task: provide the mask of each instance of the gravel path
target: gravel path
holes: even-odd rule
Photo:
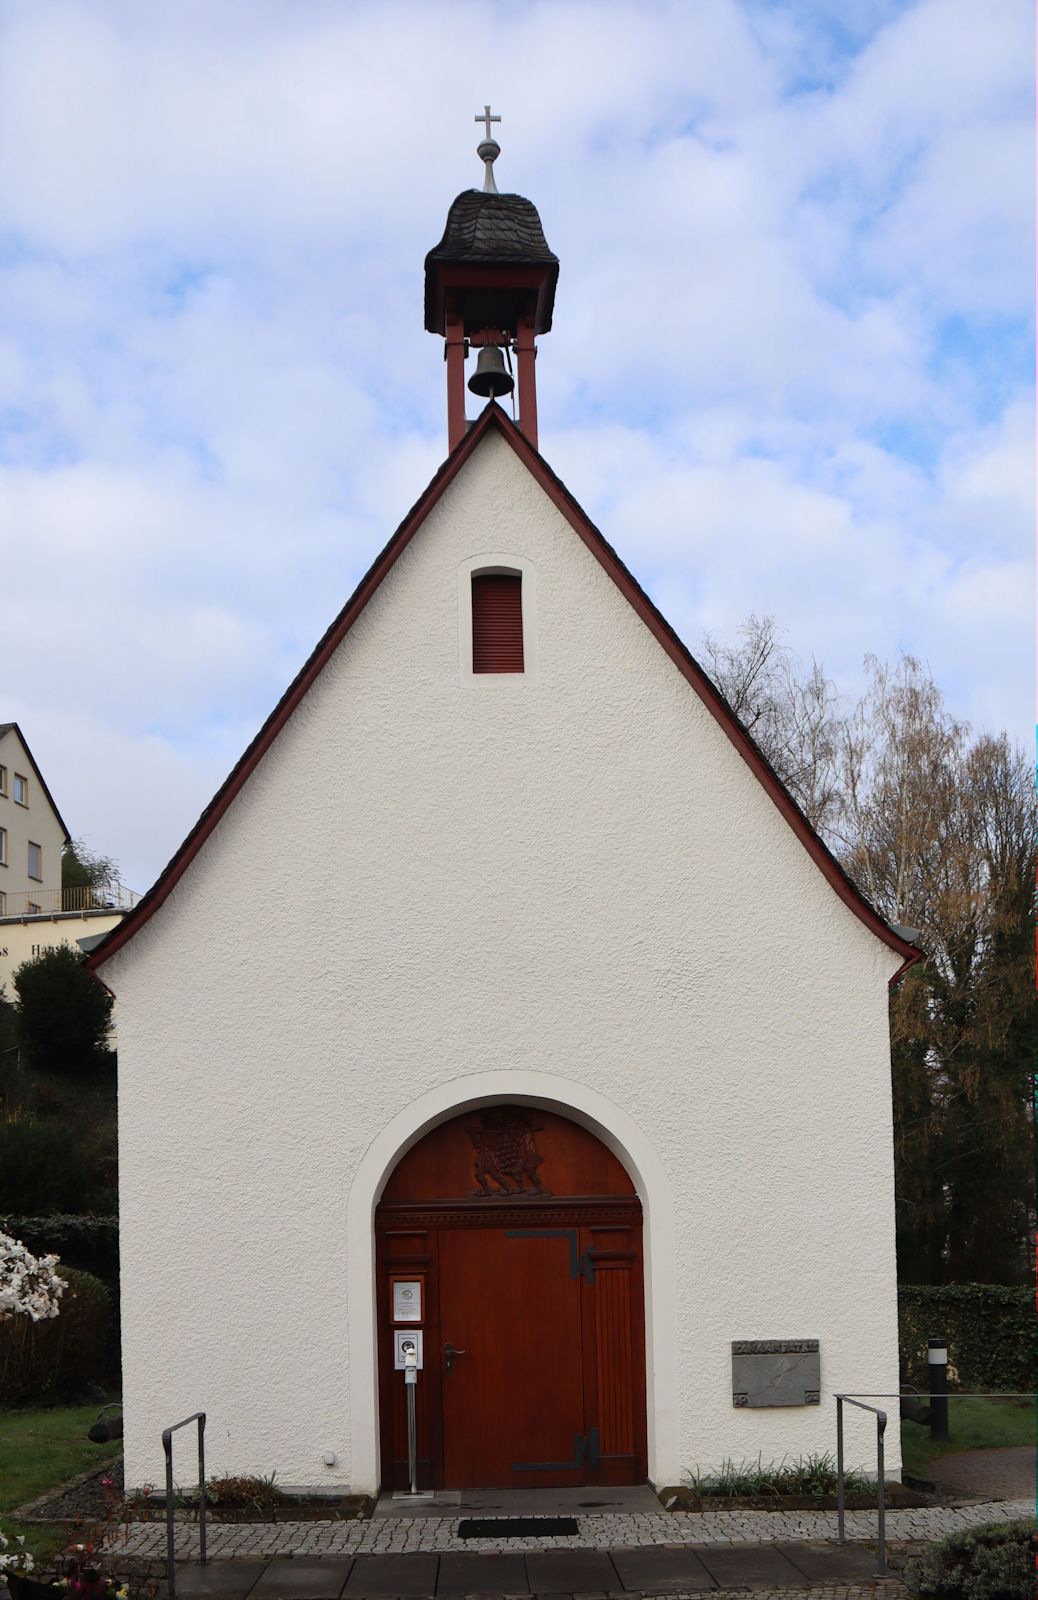
[[[1014,1500],[1026,1497],[1034,1504],[1036,1489],[1036,1452],[1033,1446],[1014,1447],[963,1452],[933,1459],[925,1468],[925,1475],[935,1483],[939,1492],[979,1495],[991,1500]]]
[[[462,1550],[514,1551],[520,1542],[503,1538],[462,1540],[458,1536],[458,1517],[430,1520],[402,1517],[363,1522],[213,1525],[207,1531],[208,1553],[215,1560],[252,1559],[294,1555],[381,1554]],[[828,1512],[721,1512],[685,1514],[581,1516],[577,1537],[521,1540],[521,1549],[609,1549],[629,1546],[768,1543],[793,1540],[836,1540],[836,1514]],[[889,1512],[886,1519],[887,1539],[893,1542],[928,1541],[973,1525],[1034,1515],[1032,1498],[947,1508],[933,1507]],[[133,1525],[115,1541],[125,1554],[152,1559],[165,1554],[165,1526],[160,1522]],[[848,1512],[846,1519],[847,1538],[856,1541],[875,1541],[877,1524],[875,1512]],[[198,1527],[181,1524],[175,1529],[175,1548],[178,1559],[197,1559]]]
[[[21,1513],[49,1519],[87,1522],[103,1520],[109,1494],[121,1499],[123,1492],[123,1461],[119,1458],[102,1467],[77,1477],[56,1494],[53,1490],[18,1509]],[[112,1486],[109,1491],[105,1486],[106,1478]]]

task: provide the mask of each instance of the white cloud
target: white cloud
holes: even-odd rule
[[[555,326],[538,359],[544,452],[693,645],[704,627],[729,633],[751,609],[776,615],[796,647],[854,687],[864,652],[910,648],[929,659],[959,711],[1022,737],[1030,723],[1028,607],[1020,602],[1033,526],[1029,407],[1017,328],[1030,316],[1030,9],[1015,0],[770,4],[747,0],[544,0],[521,7],[470,0],[290,4],[290,0],[187,0],[177,7],[24,2],[0,19],[0,530],[5,678],[0,714],[21,719],[70,824],[142,883],[161,865],[444,455],[442,351],[422,330],[421,266],[458,188],[479,182],[472,115],[489,96],[504,111],[499,181],[533,197],[562,265]],[[943,343],[948,318],[968,330],[955,350]],[[89,775],[99,755],[111,782],[100,792]],[[983,348],[992,317],[1005,348]]]

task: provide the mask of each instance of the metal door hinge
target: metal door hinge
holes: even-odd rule
[[[592,1250],[581,1253],[578,1246],[578,1231],[574,1229],[528,1229],[508,1230],[505,1236],[509,1239],[554,1238],[563,1238],[567,1240],[569,1248],[569,1266],[571,1278],[575,1279],[582,1276],[590,1285],[595,1283],[595,1271]]]
[[[575,1471],[585,1467],[598,1467],[600,1459],[599,1432],[598,1427],[592,1427],[586,1435],[574,1434],[573,1460],[567,1461],[550,1461],[519,1463],[512,1463],[513,1472]]]

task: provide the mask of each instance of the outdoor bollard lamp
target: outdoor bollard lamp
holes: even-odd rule
[[[948,1355],[946,1338],[929,1338],[928,1343],[928,1368],[930,1399],[930,1421],[931,1437],[935,1440],[947,1440],[949,1436],[948,1409]]]

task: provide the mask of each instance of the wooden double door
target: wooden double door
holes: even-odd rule
[[[397,1364],[400,1341],[420,1337],[422,1363],[416,1386],[418,1481],[421,1488],[545,1487],[635,1483],[645,1479],[645,1404],[641,1209],[624,1167],[588,1131],[554,1114],[517,1107],[491,1107],[440,1126],[406,1156],[390,1180],[377,1213],[383,1474],[386,1487],[407,1488],[408,1462],[404,1373]]]

